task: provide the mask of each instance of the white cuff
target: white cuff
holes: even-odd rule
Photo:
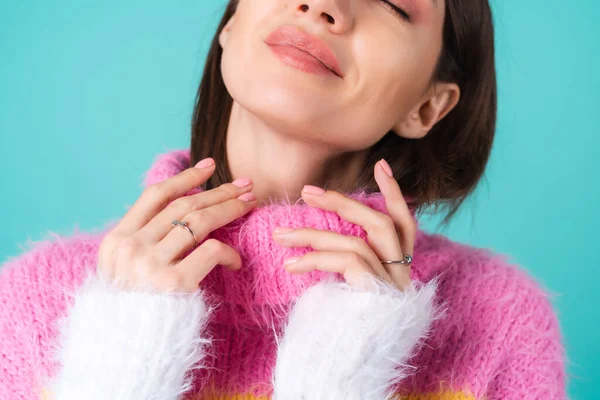
[[[61,367],[59,372],[49,383],[47,388],[53,400],[143,400],[178,400],[191,386],[189,370],[199,368],[211,340],[201,336],[212,311],[207,305],[201,290],[193,294],[155,291],[141,288],[122,290],[93,274],[88,277],[75,294],[73,304],[68,315],[59,321],[60,337],[54,349],[54,355]]]
[[[274,400],[382,400],[392,398],[391,386],[403,379],[409,374],[411,367],[406,363],[414,353],[419,342],[426,337],[433,321],[444,312],[433,304],[437,283],[436,278],[425,285],[414,281],[404,291],[373,276],[374,291],[365,291],[353,288],[345,282],[322,282],[310,288],[298,298],[279,344],[273,378]]]

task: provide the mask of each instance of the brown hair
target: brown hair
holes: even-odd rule
[[[444,25],[442,50],[431,81],[454,82],[460,87],[461,97],[454,109],[433,127],[423,139],[408,139],[400,137],[393,132],[389,132],[369,150],[364,171],[356,183],[356,188],[363,188],[369,192],[377,191],[378,187],[372,175],[374,164],[383,157],[388,161],[404,194],[412,199],[411,207],[415,207],[418,214],[433,204],[437,210],[441,206],[449,210],[443,221],[446,225],[469,194],[473,192],[484,172],[491,150],[496,124],[497,97],[492,13],[487,0],[446,0],[446,12]],[[222,52],[218,39],[219,34],[236,10],[238,0],[230,0],[210,47],[202,79],[197,94],[192,123],[191,148],[191,165],[206,157],[213,157],[217,164],[215,172],[204,185],[203,189],[210,189],[232,180],[226,161],[225,138],[233,101],[224,84],[220,68]]]

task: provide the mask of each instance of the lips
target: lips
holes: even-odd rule
[[[307,33],[295,26],[291,25],[286,25],[276,29],[267,36],[265,43],[270,46],[287,46],[299,50],[308,54],[313,57],[329,70],[342,79],[343,75],[334,52],[324,41]]]

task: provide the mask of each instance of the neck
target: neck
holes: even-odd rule
[[[310,141],[297,132],[289,133],[279,131],[234,101],[229,123],[226,142],[228,163],[233,179],[250,176],[254,183],[253,193],[257,196],[259,203],[264,204],[272,200],[287,199],[291,202],[295,202],[301,197],[300,193],[304,185],[308,184],[343,192],[349,192],[355,189],[355,185],[364,165],[366,150],[348,152],[338,148],[334,148],[322,142]]]

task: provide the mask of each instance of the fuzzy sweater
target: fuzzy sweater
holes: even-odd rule
[[[71,237],[58,236],[34,244],[26,252],[9,260],[0,271],[0,399],[23,400],[44,399],[67,400],[117,399],[194,400],[280,400],[487,399],[565,399],[564,351],[559,324],[546,291],[524,270],[508,262],[504,255],[454,242],[442,236],[418,230],[411,273],[413,284],[403,292],[378,280],[377,291],[361,291],[348,286],[339,275],[316,271],[299,275],[289,274],[282,266],[283,259],[307,253],[309,248],[282,248],[270,238],[275,226],[312,227],[367,238],[364,230],[332,213],[299,203],[291,204],[281,201],[256,208],[246,215],[209,235],[236,247],[242,258],[242,269],[236,272],[217,266],[201,283],[197,294],[157,293],[149,289],[120,290],[95,275],[98,248],[107,229],[97,233],[75,232]],[[146,175],[145,186],[159,182],[189,167],[189,150],[179,150],[160,155]],[[356,191],[349,196],[385,213],[383,196]]]

